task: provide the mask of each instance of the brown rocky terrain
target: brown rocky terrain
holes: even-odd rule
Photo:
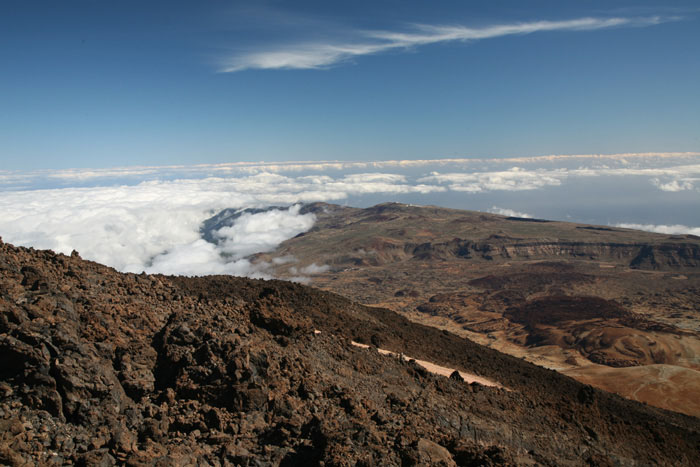
[[[317,215],[315,228],[283,243],[274,253],[258,255],[258,261],[294,257],[298,262],[274,266],[277,277],[295,278],[307,265],[328,266],[310,277],[315,287],[339,293],[364,304],[389,308],[416,322],[451,331],[493,348],[570,375],[579,380],[639,401],[689,414],[700,415],[697,393],[700,383],[700,238],[690,235],[664,235],[611,227],[508,217],[478,212],[390,203],[362,209],[316,203],[303,208]]]
[[[81,258],[16,247],[0,242],[0,463],[12,465],[513,465],[700,465],[700,420],[627,400],[436,328],[414,323],[389,310],[360,306],[338,295],[287,282],[253,280],[220,276],[192,278],[124,274]],[[411,361],[379,354],[378,347],[499,382],[504,389],[466,383],[459,377],[437,376]],[[602,318],[620,319],[627,316],[615,307],[599,301]],[[512,311],[528,323],[540,323],[537,313],[527,308]],[[367,349],[352,345],[352,341],[371,346]]]

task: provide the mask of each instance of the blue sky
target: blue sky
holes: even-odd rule
[[[578,2],[418,1],[326,2],[141,2],[4,0],[0,6],[0,170],[210,163],[243,161],[427,159],[449,157],[515,157],[524,155],[699,151],[700,143],[700,8],[696,2]]]

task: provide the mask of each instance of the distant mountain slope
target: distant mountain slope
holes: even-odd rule
[[[277,277],[293,278],[311,264],[316,273],[309,276],[315,286],[339,293],[364,304],[388,307],[417,322],[446,329],[499,350],[563,372],[584,381],[634,399],[693,415],[700,415],[696,394],[700,381],[700,238],[690,235],[664,235],[619,228],[509,217],[486,213],[388,203],[361,210],[316,202],[301,209],[318,216],[314,229],[282,243],[274,253],[258,255],[257,260],[271,262],[277,256],[288,260],[274,269]],[[638,390],[650,378],[656,378],[658,365],[663,365],[677,377],[655,379],[655,390]],[[624,373],[626,384],[617,384],[619,375]],[[638,371],[621,371],[633,367]]]
[[[0,379],[0,462],[9,464],[156,465],[466,465],[526,464],[563,465],[698,465],[700,461],[700,420],[638,404],[581,384],[569,378],[430,327],[415,324],[390,311],[357,305],[340,296],[291,283],[223,277],[189,278],[124,274],[78,258],[0,244],[0,351],[3,358]],[[509,390],[466,384],[460,380],[433,375],[417,365],[350,345],[352,339],[488,377],[504,384]]]

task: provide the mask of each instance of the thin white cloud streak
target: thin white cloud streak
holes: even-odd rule
[[[680,178],[686,177],[691,174],[700,174],[700,164],[684,165],[664,167],[642,167],[638,166],[622,167],[596,167],[572,169],[567,171],[572,175],[579,176],[639,176],[658,177],[663,176]]]
[[[331,268],[327,265],[322,265],[320,266],[315,263],[313,263],[301,269],[301,273],[313,275],[314,274],[319,274],[327,271]]]
[[[374,31],[358,31],[355,41],[335,43],[308,42],[253,51],[228,57],[222,61],[221,72],[237,72],[249,69],[315,69],[324,68],[362,56],[371,55],[398,49],[406,49],[437,43],[473,41],[508,36],[553,31],[587,31],[618,27],[649,26],[679,19],[675,17],[652,16],[635,18],[618,17],[614,18],[582,18],[560,21],[539,21],[497,25],[475,28],[457,25],[432,25],[416,24],[412,32]]]
[[[684,235],[688,234],[698,236],[700,236],[700,227],[691,227],[683,225],[662,225],[646,224],[624,223],[619,223],[614,225],[616,227],[625,228],[672,235]]]
[[[502,208],[497,206],[494,206],[487,211],[490,213],[497,214],[510,217],[529,218],[534,217],[529,214],[521,212],[506,208]]]
[[[669,170],[679,175],[680,169],[690,173],[700,173],[700,152],[670,153],[641,153],[570,155],[553,155],[499,158],[457,158],[373,161],[300,161],[278,162],[242,162],[211,164],[108,168],[104,169],[66,169],[55,171],[16,172],[0,171],[0,187],[16,189],[20,186],[35,185],[39,182],[46,184],[57,181],[67,184],[79,182],[119,179],[145,180],[151,177],[162,180],[163,176],[182,179],[200,177],[254,175],[264,173],[276,174],[306,172],[339,172],[351,170],[379,170],[406,169],[426,167],[451,167],[477,170],[484,165],[519,166],[555,164],[589,164],[591,168],[579,170],[578,175],[597,175],[606,171],[613,176],[616,170],[627,170],[626,174],[632,175],[631,170],[640,170],[636,175],[665,176]]]
[[[293,266],[288,269],[289,273],[295,275],[294,277],[297,279],[302,278],[311,279],[306,276],[320,274],[325,272],[329,270],[331,266],[325,265],[317,265],[315,262],[305,267],[299,268]]]
[[[73,180],[87,180],[100,177],[129,177],[149,175],[159,172],[157,167],[126,167],[124,168],[98,169],[67,169],[54,171],[47,175],[49,178]]]

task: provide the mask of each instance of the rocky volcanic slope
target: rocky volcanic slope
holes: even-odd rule
[[[388,310],[363,307],[333,294],[282,281],[260,281],[229,277],[186,278],[125,274],[79,258],[0,243],[0,463],[15,465],[53,464],[104,465],[367,465],[700,465],[700,420],[628,401],[434,328],[417,325]],[[490,388],[428,373],[416,364],[378,354],[377,346],[494,379],[509,389]],[[350,345],[351,339],[375,346],[366,350]]]
[[[665,235],[618,228],[509,217],[469,211],[388,203],[362,209],[315,203],[302,208],[318,217],[312,230],[284,242],[275,252],[258,255],[257,260],[272,264],[276,277],[293,278],[314,262],[313,286],[341,294],[363,304],[390,308],[413,321],[445,329],[507,353],[562,372],[585,382],[646,403],[700,417],[700,272],[700,238],[690,235]],[[226,212],[216,220],[225,226]]]

